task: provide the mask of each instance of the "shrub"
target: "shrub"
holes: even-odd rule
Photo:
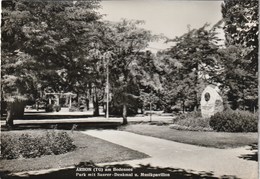
[[[32,158],[39,157],[45,155],[49,155],[54,154],[56,155],[65,153],[73,150],[77,147],[73,144],[73,142],[69,135],[65,132],[60,132],[54,131],[48,132],[48,131],[43,134],[39,136],[34,136],[27,134],[21,134],[19,137],[7,135],[6,134],[2,135],[1,142],[1,158],[6,159],[15,159],[20,157],[27,158]]]
[[[75,112],[80,110],[77,108],[78,107],[73,106],[72,105],[69,109],[69,112]]]
[[[53,112],[54,111],[59,112],[61,110],[61,106],[59,105],[47,104],[45,110],[47,112]]]
[[[61,110],[61,106],[59,105],[54,105],[53,108],[54,111],[59,112]]]
[[[177,115],[173,122],[177,122],[178,121],[190,119],[197,118],[201,117],[201,113],[196,111],[197,112],[180,113],[182,114]]]
[[[27,158],[32,158],[39,157],[41,155],[40,150],[39,150],[42,146],[40,142],[39,137],[33,137],[28,134],[22,134],[18,139],[17,144],[19,147],[19,153],[22,157]]]
[[[47,112],[53,112],[53,105],[51,104],[47,104],[45,110]]]
[[[1,157],[7,159],[15,159],[19,157],[19,145],[18,147],[17,142],[13,137],[6,135],[2,135],[1,140]]]
[[[236,111],[229,110],[219,113],[217,113],[213,116],[211,116],[210,121],[210,125],[213,129],[217,131],[230,132],[257,132],[258,119],[258,115],[256,114],[251,113],[247,111]]]
[[[200,112],[191,112],[187,113],[181,114],[174,118],[173,121],[174,125],[171,125],[171,128],[181,130],[201,131],[210,131],[212,130],[209,124],[209,119],[207,118],[202,118]]]
[[[68,152],[72,149],[74,149],[73,141],[72,140],[68,135],[66,132],[61,132],[57,133],[48,133],[48,137],[46,138],[49,138],[50,142],[49,146],[52,153],[56,155]]]

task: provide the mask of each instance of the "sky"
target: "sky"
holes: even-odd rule
[[[145,21],[145,24],[140,27],[150,30],[153,34],[163,34],[169,38],[173,38],[181,35],[187,32],[187,26],[189,25],[193,28],[197,28],[202,27],[205,23],[209,23],[213,25],[218,22],[222,18],[221,9],[221,5],[222,1],[185,1],[163,0],[141,0],[137,1],[133,0],[111,0],[107,1],[102,1],[101,4],[102,8],[98,11],[102,14],[106,14],[104,20],[114,21],[118,21],[124,18],[126,19],[143,20]],[[155,52],[171,46],[166,44],[162,41],[154,42],[149,44],[149,50]],[[224,38],[223,31],[221,31],[219,37]]]

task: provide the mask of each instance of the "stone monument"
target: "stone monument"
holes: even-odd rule
[[[201,98],[201,109],[202,117],[204,118],[208,118],[212,116],[213,115],[218,112],[222,112],[224,108],[223,105],[223,100],[221,96],[219,94],[219,90],[217,86],[212,85],[208,85],[204,90],[202,93]]]

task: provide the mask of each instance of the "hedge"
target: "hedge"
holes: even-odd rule
[[[230,110],[222,112],[221,112],[214,114],[216,115],[211,116],[209,124],[213,129],[213,130],[225,132],[257,132],[258,124],[258,113],[254,114],[250,112],[246,111],[235,111]]]
[[[31,158],[40,157],[44,155],[52,155],[52,154],[56,155],[65,153],[73,150],[77,147],[73,144],[73,142],[71,138],[67,133],[68,132],[62,132],[54,131],[54,130],[50,132],[47,131],[43,133],[45,134],[39,136],[35,136],[27,134],[22,134],[19,136],[12,136],[8,134],[3,134],[1,138],[1,158],[4,159],[29,158]]]

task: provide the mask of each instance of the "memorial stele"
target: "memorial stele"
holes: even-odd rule
[[[223,100],[219,93],[219,89],[217,86],[213,85],[208,85],[204,90],[202,93],[201,98],[201,113],[203,118],[208,118],[212,116],[213,115],[218,112],[222,112],[224,108],[223,105]]]

